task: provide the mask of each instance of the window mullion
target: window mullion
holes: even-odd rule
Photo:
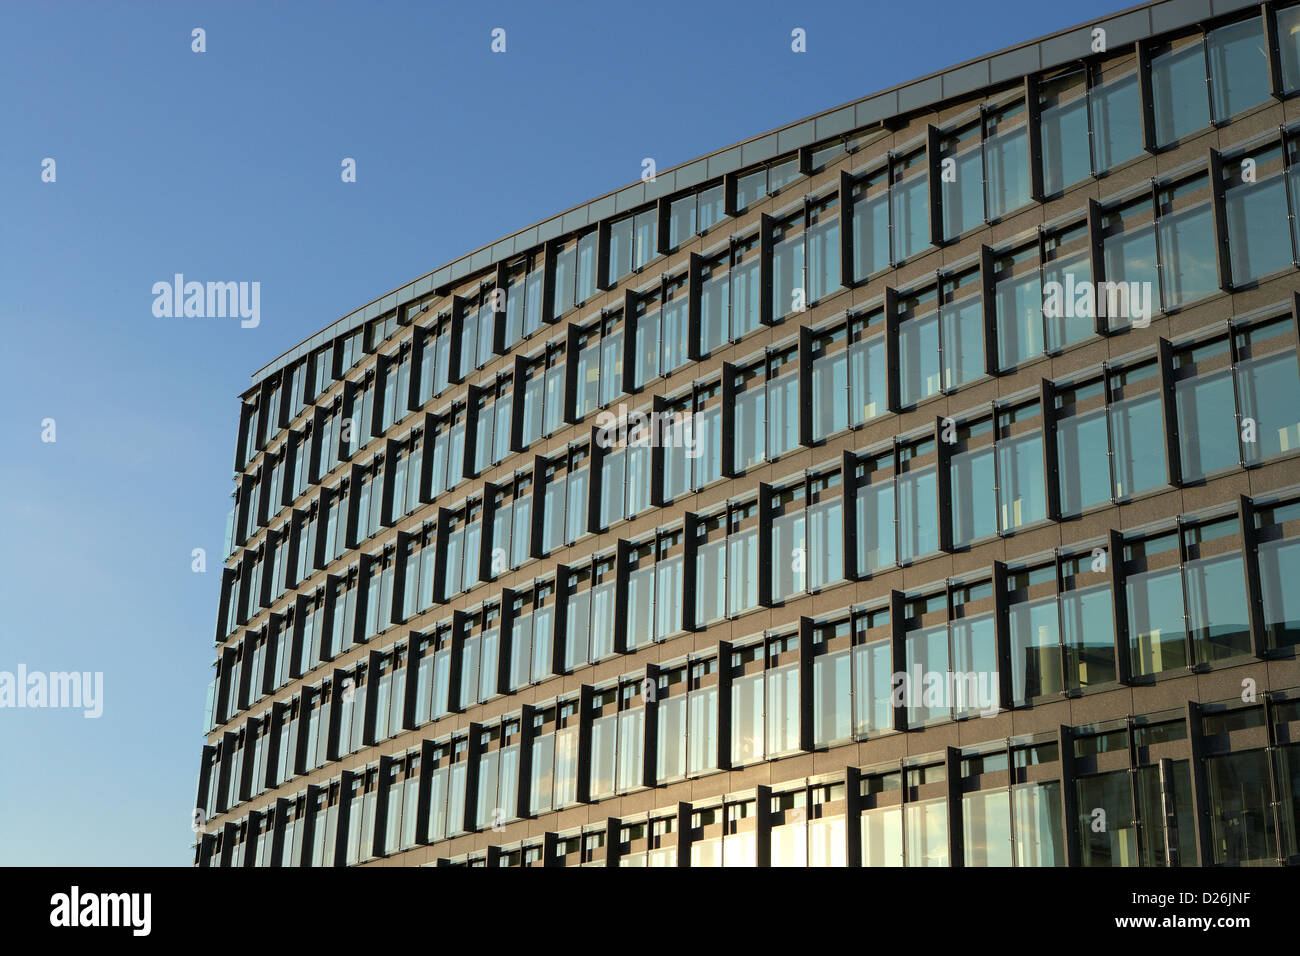
[[[1244,451],[1244,442],[1242,436],[1242,424],[1243,418],[1241,397],[1237,371],[1241,358],[1235,328],[1230,318],[1227,322],[1230,364],[1228,370],[1232,388],[1234,404],[1235,440],[1238,453],[1238,464],[1243,468],[1247,467]]]

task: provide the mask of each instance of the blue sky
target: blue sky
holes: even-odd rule
[[[240,392],[255,369],[350,310],[489,241],[639,178],[643,156],[662,169],[845,101],[1119,9],[1117,2],[1006,0],[997,4],[872,2],[707,4],[671,2],[653,4],[565,3],[76,3],[7,5],[0,13],[0,531],[0,671],[103,671],[103,716],[91,721],[74,710],[0,710],[0,864],[189,865],[189,823],[197,776]],[[154,318],[151,287],[178,272],[196,280],[261,282],[261,324],[245,330],[236,319]],[[490,53],[490,32],[506,29],[507,53]],[[340,181],[342,158],[357,160],[357,183]],[[794,27],[807,31],[807,53],[789,50]],[[208,553],[208,573],[191,572],[191,550]],[[194,27],[206,29],[207,52],[190,51]],[[56,182],[40,181],[46,157],[56,160]],[[55,421],[55,442],[41,441],[44,419]]]

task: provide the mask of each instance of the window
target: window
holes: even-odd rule
[[[1092,175],[1092,163],[1090,153],[1090,124],[1087,71],[1081,67],[1039,81],[1037,92],[1038,100],[1044,195],[1053,196]]]
[[[612,425],[607,433],[609,445],[599,451],[600,499],[600,528],[605,529],[623,518],[630,518],[650,508],[650,477],[654,437],[649,417],[643,409]],[[716,436],[712,436],[712,444],[720,444],[720,427]]]
[[[1293,453],[1300,445],[1300,378],[1297,374],[1296,352],[1289,344],[1291,337],[1291,323],[1289,315],[1234,330],[1236,396],[1238,403],[1238,428],[1244,464],[1252,465]]]
[[[589,482],[588,449],[584,446],[571,448],[557,460],[547,466],[544,473],[543,498],[541,504],[543,508],[541,550],[543,554],[549,554],[563,546],[574,542],[588,532]]]
[[[979,119],[944,138],[940,147],[940,162],[952,158],[952,176],[943,176],[944,237],[951,239],[987,221],[995,221],[1029,202],[1029,157],[1025,105],[1023,99],[995,107],[981,106]]]
[[[656,782],[664,783],[717,770],[718,694],[718,663],[716,657],[662,668],[658,676],[657,702],[658,722],[656,768]]]
[[[645,210],[612,223],[609,230],[608,249],[608,284],[613,285],[629,274],[644,267],[657,253],[657,237],[658,215],[657,207],[651,206]]]
[[[1000,370],[1009,370],[1030,358],[1043,354],[1046,350],[1042,282],[1038,247],[1036,243],[999,258],[994,266],[995,302]]]
[[[926,149],[922,147],[903,155],[891,154],[884,168],[861,178],[854,190],[853,221],[854,275],[856,281],[862,281],[888,266],[898,264],[930,246],[929,208]]]
[[[909,407],[941,391],[939,344],[939,326],[936,288],[931,288],[900,294],[898,301],[897,341],[899,370],[899,402],[902,407]]]
[[[475,704],[487,701],[498,693],[498,674],[500,643],[500,607],[494,603],[469,613],[462,619],[461,658],[461,680],[459,698],[459,706],[462,710]]]
[[[579,718],[577,701],[538,705],[534,713],[533,747],[529,787],[529,808],[533,815],[559,809],[577,803]]]
[[[868,575],[883,567],[910,563],[919,557],[938,550],[937,495],[934,442],[932,438],[895,445],[892,451],[869,454],[859,459],[857,470],[857,570],[859,575]]]
[[[1293,267],[1295,259],[1288,192],[1288,176],[1294,182],[1281,144],[1275,144],[1254,150],[1244,156],[1226,159],[1222,173],[1229,262],[1233,285],[1238,287]],[[1249,179],[1245,173],[1253,166]]]
[[[863,176],[854,184],[852,213],[854,262],[853,272],[854,280],[860,282],[892,266],[889,189],[890,183],[890,168],[888,164],[881,169]]]
[[[1258,16],[1209,30],[1205,39],[1210,80],[1209,91],[1215,121],[1221,122],[1268,101],[1270,97],[1266,43],[1262,17]]]
[[[497,297],[492,302],[503,315],[493,320],[502,322],[503,345],[507,350],[534,334],[542,326],[542,306],[545,272],[545,257],[541,250],[508,262],[498,275],[504,274],[504,282],[491,290],[489,294]],[[556,297],[558,301],[566,290],[570,298],[567,306],[572,307],[575,284],[572,266],[576,255],[571,242],[567,286],[557,277]],[[555,315],[561,314],[557,308]]]
[[[886,412],[887,400],[886,357],[883,312],[878,310],[867,315],[852,316],[843,324],[814,338],[812,345],[812,367],[813,439],[820,441],[850,426],[859,426]]]
[[[688,314],[689,299],[687,275],[674,278],[665,275],[660,287],[636,298],[635,323],[636,363],[634,379],[637,389],[643,388],[656,378],[670,374],[687,362]],[[622,394],[620,385],[616,394]]]
[[[523,368],[523,396],[521,442],[523,448],[527,448],[544,435],[551,434],[561,426],[564,407],[564,381],[565,375],[564,344],[552,343],[543,354],[525,364]]]
[[[714,621],[736,616],[758,606],[759,574],[758,501],[745,505],[733,504],[720,514],[698,520],[696,524],[695,564],[696,584],[695,626],[699,628]]]
[[[1208,795],[1211,853],[1214,864],[1238,866],[1273,864],[1278,857],[1275,808],[1270,780],[1268,752],[1261,749],[1207,756],[1205,770]]]
[[[744,471],[757,462],[774,460],[794,448],[799,442],[798,346],[769,350],[762,361],[737,371],[735,380],[734,433],[733,463],[736,471]]]
[[[1214,225],[1210,202],[1210,187],[1208,175],[1200,174],[1157,190],[1158,237],[1161,301],[1165,310],[1179,308],[1218,291],[1218,280]]]
[[[553,251],[554,271],[554,293],[551,316],[559,317],[574,307],[583,305],[596,292],[597,230],[592,230],[578,238],[566,240]]]
[[[1182,527],[1176,531],[1126,543],[1123,555],[1128,616],[1131,671],[1134,675],[1143,676],[1246,654],[1251,650],[1246,613],[1245,583],[1241,552],[1233,549],[1238,543],[1236,517]]]
[[[577,420],[581,420],[598,409],[600,404],[601,352],[601,324],[598,320],[580,331],[571,340],[570,359],[574,364],[575,373],[574,415]]]
[[[382,380],[382,405],[381,434],[403,419],[407,413],[411,365],[411,351],[408,345],[404,345],[396,354],[381,357],[380,364]]]
[[[520,725],[518,719],[505,718],[501,722],[486,727],[480,732],[477,785],[477,806],[475,810],[475,825],[479,830],[498,827],[509,821],[517,819],[520,753]]]
[[[564,636],[564,666],[566,671],[573,671],[589,663],[595,663],[614,654],[616,563],[614,556],[594,558],[589,566],[569,568],[560,596],[566,607],[566,632]]]
[[[907,674],[914,675],[902,690],[909,728],[957,718],[995,713],[999,705],[999,688],[993,587],[991,581],[969,585],[951,585],[948,591],[905,600],[904,645]]]
[[[1005,584],[1008,592],[1012,704],[1020,707],[1040,698],[1056,698],[1063,690],[1079,690],[1116,680],[1109,580],[1105,565],[1087,554],[1062,558],[1057,562],[1010,570]]]
[[[1164,147],[1209,125],[1210,115],[1207,97],[1207,78],[1204,39],[1198,35],[1159,45],[1149,54],[1153,103],[1151,112],[1154,118],[1157,147]]]
[[[494,383],[481,389],[473,389],[472,393],[475,397],[471,405],[474,419],[474,474],[481,474],[493,465],[505,459],[509,452],[513,402],[511,375],[500,375]]]
[[[532,477],[528,474],[522,475],[516,474],[503,483],[494,485],[491,502],[490,574],[495,577],[524,563],[531,555],[532,503]]]
[[[731,757],[733,766],[742,766],[796,751],[800,747],[798,635],[768,638],[760,643],[732,651],[730,664],[732,671],[731,697],[732,715]]]
[[[510,690],[517,690],[553,674],[554,620],[555,611],[554,584],[538,584],[515,597],[512,603],[509,627],[509,647],[508,680]]]
[[[437,842],[465,831],[465,800],[468,763],[468,742],[463,738],[436,740],[431,748],[429,768],[429,812],[426,838],[428,842]]]
[[[774,601],[782,601],[798,593],[814,592],[843,579],[843,512],[840,492],[841,480],[838,472],[811,477],[795,486],[773,490],[770,502],[772,536],[771,593]]]
[[[682,631],[682,603],[684,556],[684,534],[680,531],[658,533],[654,539],[630,547],[627,566],[627,645],[631,651],[665,639]]]
[[[815,747],[827,747],[862,737],[892,730],[892,659],[888,607],[869,611],[855,611],[847,618],[814,626],[813,633],[813,737]]]
[[[1267,506],[1257,506],[1255,518],[1258,544],[1257,558],[1261,585],[1263,622],[1266,630],[1267,644],[1270,649],[1283,649],[1300,644],[1300,598],[1292,584],[1300,573],[1300,506],[1295,501]]]
[[[594,691],[592,705],[590,771],[590,799],[598,800],[644,786],[643,743],[645,711],[641,683],[637,681],[618,684],[608,689]]]
[[[1300,29],[1300,7],[1294,4],[1276,11],[1276,30],[1279,41],[1283,91],[1289,93],[1300,89]]]
[[[723,208],[724,192],[723,183],[717,183],[673,200],[669,206],[668,231],[668,248],[675,250],[693,236],[704,234],[724,216]]]
[[[1111,449],[1115,500],[1124,500],[1167,484],[1168,476],[1163,442],[1149,441],[1148,436],[1163,435],[1164,424],[1160,398],[1160,382],[1158,364],[1154,360],[1127,366],[1109,375],[1110,393],[1109,412],[1111,432]],[[1062,458],[1061,469],[1071,463]]]
[[[774,195],[800,175],[796,156],[782,160],[776,160],[766,166],[746,172],[737,175],[735,204],[737,213],[743,212],[764,196]]]

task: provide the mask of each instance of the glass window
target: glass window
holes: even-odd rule
[[[1098,455],[1097,450],[1110,448],[1103,382],[1097,381],[1072,388],[1060,389],[1055,396],[1055,423],[1058,463],[1060,509],[1063,516],[1076,516],[1095,506],[1110,501],[1111,492],[1110,455]]]
[[[1258,354],[1259,340],[1279,332],[1285,337],[1289,319],[1284,320],[1238,334],[1239,362],[1235,370],[1236,394],[1240,404],[1242,448],[1246,464],[1253,464],[1292,453],[1300,446],[1300,379],[1297,375],[1296,352],[1291,349],[1267,355]]]
[[[997,506],[995,500],[997,485],[995,478],[995,448],[989,444],[980,444],[977,439],[992,432],[992,420],[987,418],[979,422],[958,427],[956,433],[957,443],[952,448],[950,471],[953,547],[964,547],[979,539],[995,534],[997,530]]]
[[[1190,561],[1184,567],[1187,595],[1188,622],[1198,663],[1209,663],[1251,653],[1244,572],[1241,553],[1234,552]]]
[[[941,178],[944,237],[951,240],[970,230],[983,225],[985,215],[983,159],[981,149],[981,125],[976,121],[955,131],[943,139],[940,150],[940,162],[945,175]]]
[[[1046,515],[1045,483],[1043,469],[1042,432],[1037,430],[1029,433],[1022,432],[1001,440],[997,444],[999,527],[1005,532],[1044,520]],[[1037,414],[1036,404],[1031,410],[1021,409],[999,413],[1000,427],[1009,428],[1011,422],[1028,414]]]
[[[1137,567],[1149,567],[1153,556],[1165,553],[1163,562],[1174,561],[1174,566],[1129,574],[1126,578],[1131,669],[1134,675],[1148,675],[1188,666],[1182,580],[1177,563],[1177,540],[1173,534],[1162,537],[1129,544],[1125,549],[1131,556],[1130,561]]]
[[[846,649],[832,653],[822,654],[814,659],[813,685],[814,745],[820,747],[827,747],[852,739],[853,732],[851,679],[852,675],[851,651]]]
[[[889,171],[887,167],[863,177],[854,185],[852,215],[853,229],[854,279],[859,282],[889,267],[891,263],[889,214]]]
[[[1088,178],[1091,174],[1089,121],[1086,70],[1078,69],[1041,81],[1038,86],[1040,134],[1042,154],[1043,188],[1045,195],[1052,196],[1063,191],[1067,187]]]
[[[1257,554],[1261,587],[1264,622],[1269,648],[1286,648],[1300,644],[1300,591],[1290,584],[1300,578],[1300,541],[1296,520],[1300,515],[1300,507],[1293,503],[1259,509],[1256,519],[1260,541]]]
[[[1090,338],[1096,334],[1095,292],[1092,284],[1089,229],[1085,221],[1076,225],[1049,233],[1044,237],[1042,270],[1043,292],[1042,308],[1046,338],[1046,350],[1050,353],[1058,352],[1070,344]]]
[[[891,235],[895,261],[902,261],[929,246],[929,209],[926,152],[923,148],[892,164],[891,207]]]
[[[1274,145],[1240,158],[1226,159],[1224,165],[1224,197],[1228,251],[1232,281],[1239,286],[1292,267],[1294,260],[1282,147]],[[1244,178],[1248,163],[1254,163],[1253,179]]]
[[[885,807],[863,811],[860,817],[861,860],[864,867],[901,867],[903,863],[903,812],[901,807]]]
[[[964,794],[962,800],[962,816],[965,866],[987,866],[1008,867],[1014,864],[1011,825],[1010,791],[1005,790],[990,790]]]
[[[1111,434],[1116,498],[1122,500],[1168,484],[1164,441],[1148,441],[1148,436],[1163,435],[1164,423],[1157,381],[1158,370],[1152,362],[1115,374],[1112,394],[1116,400],[1110,406]],[[1138,392],[1139,387],[1147,390]]]
[[[1262,18],[1258,16],[1211,30],[1206,37],[1210,71],[1210,95],[1216,121],[1222,121],[1269,100],[1268,58]]]
[[[1201,480],[1210,475],[1240,464],[1232,371],[1229,367],[1229,344],[1225,338],[1199,347],[1186,349],[1175,355],[1175,397],[1182,476],[1187,481]]]
[[[1098,173],[1110,170],[1142,154],[1143,146],[1139,81],[1136,70],[1129,69],[1117,76],[1103,66],[1094,67],[1088,102],[1092,133],[1092,153],[1094,170]]]
[[[1033,244],[999,259],[995,266],[995,302],[1000,370],[1008,370],[1045,351],[1043,313],[1043,297],[1037,244]]]
[[[948,818],[946,797],[904,805],[906,827],[906,858],[908,866],[919,867],[944,867],[949,865],[947,832]]]
[[[1165,309],[1178,308],[1218,291],[1218,278],[1213,217],[1210,201],[1208,175],[1202,174],[1158,190],[1159,215],[1158,228],[1162,301]]]
[[[1135,815],[1128,771],[1122,770],[1079,778],[1076,782],[1079,818],[1078,829],[1082,843],[1080,861],[1083,866],[1138,866]]]
[[[1274,865],[1277,854],[1275,820],[1266,750],[1253,750],[1207,757],[1205,771],[1208,794],[1211,853],[1214,864],[1234,865]]]
[[[807,307],[808,295],[804,285],[806,253],[803,226],[803,214],[799,213],[775,227],[772,257],[772,301],[774,318],[779,320]]]
[[[807,284],[806,303],[817,303],[831,292],[840,287],[840,242],[838,196],[833,196],[811,206],[808,213],[806,266]]]
[[[883,315],[878,313],[873,317],[851,320],[850,327],[854,334],[848,348],[850,420],[853,425],[863,424],[885,413],[887,409],[886,341],[884,334],[872,334],[883,331]]]
[[[1156,143],[1157,147],[1164,147],[1209,125],[1210,119],[1207,96],[1205,50],[1201,36],[1196,36],[1164,45],[1151,56],[1150,63]]]
[[[939,392],[941,388],[939,361],[939,327],[935,289],[907,296],[900,296],[898,335],[900,404],[906,408]]]
[[[1277,34],[1279,41],[1284,92],[1292,92],[1300,89],[1300,5],[1292,5],[1276,11]]]
[[[1025,103],[1022,99],[984,113],[984,154],[988,220],[994,221],[1002,218],[1030,201],[1029,178],[1029,153]]]

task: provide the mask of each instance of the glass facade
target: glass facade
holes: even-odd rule
[[[384,857],[489,865],[1086,866],[1296,863],[1298,689],[1261,667],[1256,701],[1203,699],[1212,680],[1172,693],[1174,679],[1286,659],[1300,642],[1300,519],[1292,475],[1300,442],[1300,371],[1293,297],[1300,225],[1297,144],[1274,96],[1300,90],[1299,6],[1256,8],[1045,70],[1028,82],[963,96],[939,126],[904,117],[890,136],[850,133],[638,196],[429,285],[271,367],[243,397],[198,803],[209,820],[195,847],[202,865],[356,865]],[[583,805],[604,821],[606,802],[637,792],[637,809],[610,823],[558,830],[558,810]],[[1017,737],[980,741],[977,714],[1010,712]],[[1170,164],[1153,156],[1215,129],[1215,143]],[[1087,698],[1090,724],[1049,705]],[[762,788],[724,776],[764,764]]]

